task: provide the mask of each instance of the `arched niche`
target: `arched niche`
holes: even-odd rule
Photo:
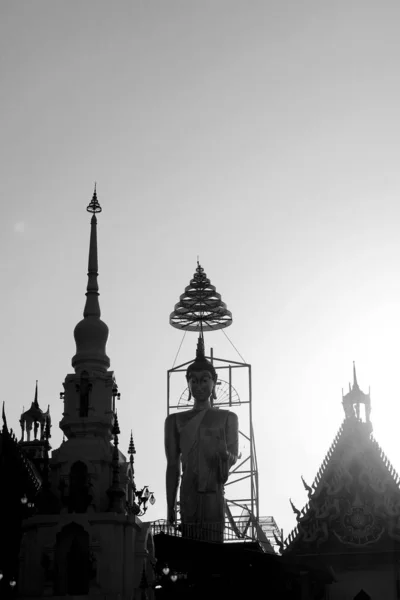
[[[89,593],[90,580],[92,576],[91,571],[90,551],[89,546],[89,535],[81,526],[76,523],[70,523],[64,527],[56,536],[56,542],[54,580],[54,590],[56,595],[84,595]]]
[[[87,465],[81,461],[76,461],[71,466],[69,474],[69,486],[68,509],[68,513],[85,513],[90,505],[92,498],[89,492],[89,478]]]
[[[88,417],[89,407],[89,394],[91,390],[92,385],[89,381],[89,374],[87,371],[83,371],[80,376],[79,391],[79,417]]]

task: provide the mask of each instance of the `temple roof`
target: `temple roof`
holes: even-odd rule
[[[349,393],[343,399],[345,418],[326,455],[311,486],[302,480],[308,495],[308,501],[305,507],[300,511],[291,503],[297,519],[297,525],[285,541],[283,552],[301,554],[348,551],[350,549],[362,549],[368,551],[380,551],[388,538],[400,543],[400,478],[380,446],[372,434],[372,426],[369,419],[370,407],[370,394],[365,394],[359,389],[354,368],[354,381]],[[359,415],[359,403],[365,403],[365,421]],[[350,410],[355,404],[356,410]]]
[[[6,481],[5,489],[10,487],[24,491],[29,496],[33,497],[41,487],[42,483],[42,478],[35,466],[25,453],[12,430],[8,428],[5,412],[4,403],[3,404],[2,414],[3,426],[0,435],[0,464],[2,464],[2,476]]]

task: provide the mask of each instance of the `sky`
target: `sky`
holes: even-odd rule
[[[253,416],[259,472],[260,515],[272,515],[287,536],[296,523],[288,498],[301,508],[307,501],[300,477],[311,483],[343,419],[342,388],[347,389],[355,359],[361,389],[371,389],[373,433],[396,468],[400,471],[399,424],[400,252],[400,142],[399,5],[397,1],[202,0],[58,1],[3,0],[0,4],[0,231],[2,396],[10,426],[19,431],[18,418],[33,400],[35,380],[39,379],[39,402],[44,409],[51,404],[53,449],[60,445],[61,391],[75,351],[73,328],[82,317],[85,295],[90,216],[86,211],[95,183],[103,210],[98,219],[100,306],[110,330],[108,352],[119,388],[120,449],[127,452],[131,428],[136,442],[136,485],[149,485],[158,500],[145,517],[151,520],[165,517],[163,424],[167,411],[167,371],[173,364],[183,335],[169,325],[169,315],[195,272],[197,257],[233,315],[233,326],[225,331],[244,359],[252,365]],[[241,360],[233,347],[219,331],[206,335],[206,346],[219,358]],[[196,335],[187,333],[176,364],[195,358]]]

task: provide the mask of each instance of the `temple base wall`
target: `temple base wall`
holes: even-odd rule
[[[95,598],[99,600],[135,600],[140,597],[141,585],[143,574],[149,587],[148,597],[151,598],[151,586],[154,576],[152,564],[154,560],[154,549],[150,523],[143,523],[136,517],[113,513],[79,514],[72,513],[64,515],[35,516],[25,521],[23,538],[21,546],[18,588],[18,599],[27,600],[42,598],[55,599],[68,597],[73,598]],[[80,589],[87,593],[73,594]]]

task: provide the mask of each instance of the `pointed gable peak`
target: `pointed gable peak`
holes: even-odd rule
[[[388,536],[393,540],[398,540],[396,527],[393,526],[393,518],[400,519],[400,477],[378,443],[361,421],[354,418],[344,420],[325,457],[311,487],[301,478],[309,499],[301,511],[289,500],[297,522],[296,526],[285,541],[284,553],[335,552],[344,548],[349,549],[379,543],[381,537]],[[366,524],[362,528],[360,522]]]

